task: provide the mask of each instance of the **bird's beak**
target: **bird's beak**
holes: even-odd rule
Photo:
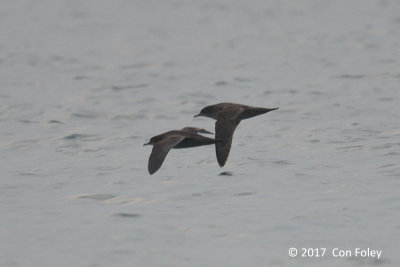
[[[275,107],[277,108],[272,108],[268,111],[271,111],[279,109],[279,107]]]
[[[199,114],[195,115],[194,114],[194,118],[201,116],[200,112]]]
[[[150,142],[143,144],[143,146],[150,145]]]
[[[204,129],[202,129],[198,131],[200,132],[199,133],[211,134],[215,134],[211,132]]]

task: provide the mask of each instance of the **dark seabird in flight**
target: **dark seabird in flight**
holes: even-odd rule
[[[211,105],[206,107],[201,110],[199,114],[198,114],[193,117],[203,116],[215,119],[216,120],[215,127],[215,139],[223,141],[215,143],[217,160],[220,166],[224,166],[227,160],[231,147],[232,140],[233,134],[236,128],[241,120],[250,118],[256,116],[278,109],[279,108],[271,108],[253,107],[245,105],[230,103],[218,103],[220,104]]]
[[[148,170],[150,174],[155,173],[161,166],[170,149],[174,148],[174,149],[194,147],[199,146],[213,144],[216,142],[215,139],[210,138],[197,134],[200,133],[213,134],[206,130],[201,128],[191,127],[186,127],[180,130],[174,130],[166,132],[156,136],[152,137],[149,142],[143,145],[153,145],[153,149],[149,158],[148,166]]]

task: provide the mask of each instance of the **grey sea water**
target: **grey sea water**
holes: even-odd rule
[[[0,266],[400,266],[400,2],[393,0],[214,1],[104,1],[51,1],[3,0],[0,4]],[[280,107],[279,110],[241,122],[235,133],[232,149],[226,167],[218,167],[213,146],[171,151],[159,171],[151,177],[147,171],[147,160],[152,148],[141,146],[153,135],[187,126],[198,126],[214,131],[214,120],[192,117],[204,106],[226,101],[266,107]],[[352,251],[356,248],[382,250],[382,257],[334,257],[331,252],[335,248]],[[327,248],[324,257],[302,257],[302,248]],[[288,248],[298,248],[298,257],[289,257]]]

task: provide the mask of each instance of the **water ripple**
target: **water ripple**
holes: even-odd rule
[[[117,214],[113,214],[113,216],[125,218],[137,218],[141,217],[141,215],[133,213],[115,213]]]
[[[73,197],[73,198],[82,199],[88,199],[100,201],[109,200],[116,197],[117,196],[110,194],[100,193],[98,194],[84,194]]]

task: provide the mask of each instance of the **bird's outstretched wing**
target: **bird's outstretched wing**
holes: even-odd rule
[[[171,148],[172,148],[178,144],[183,140],[186,138],[184,136],[176,135],[172,135],[167,137],[161,141],[155,144],[154,144],[151,155],[150,154],[148,165],[148,170],[150,174],[152,174],[156,172],[161,166]]]
[[[217,160],[220,166],[224,166],[226,162],[230,152],[233,135],[234,132],[241,120],[241,116],[244,111],[244,108],[239,106],[229,106],[220,111],[217,115],[217,120],[215,124],[215,139],[219,141],[215,143]]]

